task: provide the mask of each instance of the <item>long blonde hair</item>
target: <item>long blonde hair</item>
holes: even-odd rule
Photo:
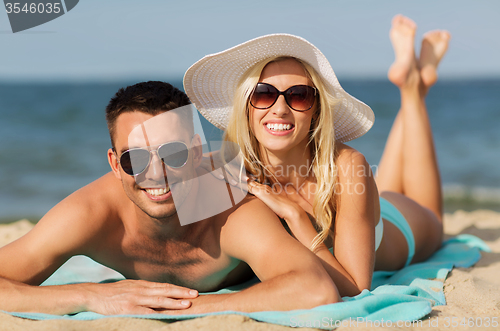
[[[331,233],[334,214],[337,206],[334,189],[337,182],[336,152],[334,134],[333,110],[338,101],[328,90],[320,77],[310,65],[296,58],[292,58],[301,64],[312,82],[319,92],[319,105],[313,118],[308,145],[311,151],[312,162],[309,169],[316,179],[318,185],[313,203],[313,210],[319,232],[311,244],[310,249],[313,251],[328,238]],[[252,131],[249,121],[249,100],[253,91],[259,80],[262,72],[267,64],[290,59],[290,57],[275,57],[264,60],[252,67],[244,74],[237,87],[233,102],[233,110],[225,133],[224,140],[238,144],[241,148],[245,168],[263,184],[273,175],[262,161],[260,145]]]

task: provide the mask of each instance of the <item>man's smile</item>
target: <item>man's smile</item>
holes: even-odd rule
[[[161,201],[166,200],[170,198],[172,194],[169,186],[165,187],[167,188],[141,188],[141,190],[145,192],[146,196],[150,199],[156,201]]]

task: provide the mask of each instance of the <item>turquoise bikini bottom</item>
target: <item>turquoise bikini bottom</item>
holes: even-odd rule
[[[381,217],[378,223],[375,228],[375,250],[377,250],[382,240],[383,234],[383,225],[382,218],[390,222],[396,226],[402,233],[406,239],[408,246],[408,255],[405,267],[409,265],[414,256],[415,252],[415,243],[413,233],[408,223],[404,217],[397,208],[393,206],[390,202],[380,197],[380,203]],[[333,248],[329,248],[330,251],[333,255]]]
[[[408,246],[408,256],[406,261],[405,266],[408,266],[413,258],[415,253],[415,242],[412,230],[408,223],[404,217],[397,208],[393,206],[390,202],[381,197],[380,198],[380,204],[381,218],[385,219],[395,225],[402,233],[406,239]],[[379,222],[380,225],[383,222]],[[378,241],[378,238],[375,239]]]

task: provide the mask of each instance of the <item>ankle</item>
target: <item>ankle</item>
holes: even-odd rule
[[[402,99],[407,100],[411,100],[411,102],[417,102],[425,98],[425,94],[424,96],[422,89],[418,86],[420,85],[415,85],[411,84],[413,85],[405,85],[401,87],[400,88],[400,94]]]

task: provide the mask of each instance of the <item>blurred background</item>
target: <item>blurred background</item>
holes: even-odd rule
[[[348,92],[371,106],[376,114],[376,123],[369,133],[349,144],[365,154],[371,165],[377,164],[394,117],[399,107],[399,91],[386,79],[386,73],[394,58],[388,34],[393,16],[400,13],[412,18],[418,25],[416,48],[418,54],[422,34],[433,29],[447,29],[452,35],[450,47],[439,69],[440,79],[428,96],[427,103],[434,131],[444,187],[446,211],[486,208],[500,211],[500,37],[500,2],[493,0],[417,1],[303,1],[188,1],[84,0],[68,13],[52,21],[26,31],[13,34],[5,10],[0,13],[0,223],[25,218],[35,222],[64,197],[109,171],[106,154],[110,144],[103,110],[118,88],[147,80],[164,80],[182,89],[182,77],[187,68],[206,54],[218,52],[264,34],[283,32],[302,36],[317,46],[330,61],[342,85]],[[207,138],[216,139],[221,133],[204,121]]]

